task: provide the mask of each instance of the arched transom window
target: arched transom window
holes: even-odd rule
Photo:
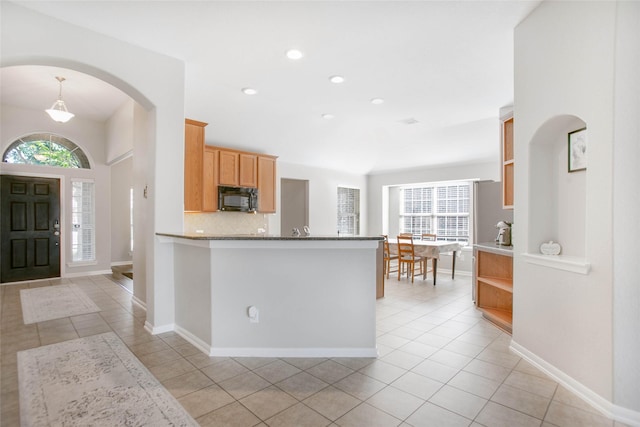
[[[8,147],[3,156],[3,162],[15,164],[41,165],[68,168],[81,168],[90,169],[90,164],[84,152],[74,143],[68,139],[60,136],[46,133],[38,133],[23,137],[15,141]]]

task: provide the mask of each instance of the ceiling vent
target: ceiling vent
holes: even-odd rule
[[[412,117],[411,118],[403,119],[398,122],[406,125],[411,125],[419,123],[420,122],[416,119]]]

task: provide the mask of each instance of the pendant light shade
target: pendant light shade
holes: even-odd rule
[[[66,79],[63,77],[56,77],[59,83],[59,96],[50,109],[45,110],[53,120],[57,122],[64,123],[68,122],[75,115],[68,111],[64,102],[62,99],[62,82]]]

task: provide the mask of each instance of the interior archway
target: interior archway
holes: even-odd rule
[[[146,271],[146,254],[149,243],[147,228],[148,219],[153,213],[148,211],[150,207],[143,202],[142,193],[148,182],[145,178],[153,172],[149,170],[149,163],[143,159],[136,161],[136,152],[148,153],[152,135],[145,135],[130,141],[139,147],[127,148],[125,153],[120,153],[115,160],[109,160],[104,146],[85,140],[82,149],[85,155],[81,156],[81,162],[86,168],[97,163],[110,169],[113,164],[128,157],[133,159],[128,161],[133,163],[136,170],[135,174],[131,173],[138,181],[132,183],[135,189],[134,203],[138,207],[133,210],[136,253],[129,259],[137,272],[133,290],[135,300],[145,306],[147,298]],[[66,61],[57,61],[51,58],[41,60],[19,61],[4,61],[7,65],[2,67],[3,74],[14,68],[18,74],[38,73],[36,69],[48,70],[47,74],[54,72],[67,77],[75,77],[84,76],[79,91],[84,91],[91,80],[99,80],[102,86],[108,86],[122,93],[124,101],[135,106],[136,111],[144,111],[149,116],[156,114],[149,99],[109,73],[101,72],[92,72],[94,68]],[[61,134],[53,138],[67,148],[74,149],[65,140],[75,140],[73,132],[68,131],[75,126],[90,129],[86,126],[87,120],[101,120],[94,117],[97,109],[92,104],[106,101],[100,92],[95,97],[85,96],[82,102],[73,105],[77,117],[61,126],[47,119],[34,120],[33,125],[29,130],[43,134]],[[15,105],[25,112],[32,112],[32,114],[46,116],[42,110],[48,106],[49,98],[46,96],[47,101],[43,103],[39,97],[37,102]],[[57,88],[47,80],[51,76],[46,76],[42,81],[32,82],[34,88],[16,88],[17,91],[28,96],[40,90],[50,95],[43,87],[53,86],[57,93]],[[20,134],[16,134],[10,129],[6,129],[2,136],[0,143],[6,150],[10,150],[12,146],[20,143]],[[68,102],[73,92],[63,90],[63,98]],[[114,261],[111,251],[105,251],[110,263]],[[97,197],[113,197],[113,194],[98,193]],[[82,108],[91,110],[90,115],[82,114]],[[101,263],[101,271],[110,267]],[[3,94],[3,103],[10,96]],[[110,199],[106,206],[110,206],[115,202]],[[151,120],[145,119],[144,129]],[[68,251],[68,246],[63,246],[63,253]],[[123,207],[129,214],[128,205]],[[68,266],[64,267],[69,275]],[[135,107],[130,107],[132,114]],[[111,216],[113,228],[113,211]],[[114,229],[109,228],[113,235]],[[117,265],[120,259],[115,259]],[[92,154],[92,150],[99,150]],[[99,78],[104,76],[107,80]],[[101,110],[105,105],[100,105]],[[38,132],[44,130],[48,132]]]

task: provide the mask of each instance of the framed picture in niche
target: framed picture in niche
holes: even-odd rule
[[[568,172],[573,172],[586,170],[587,166],[587,135],[586,128],[582,128],[568,134]]]

